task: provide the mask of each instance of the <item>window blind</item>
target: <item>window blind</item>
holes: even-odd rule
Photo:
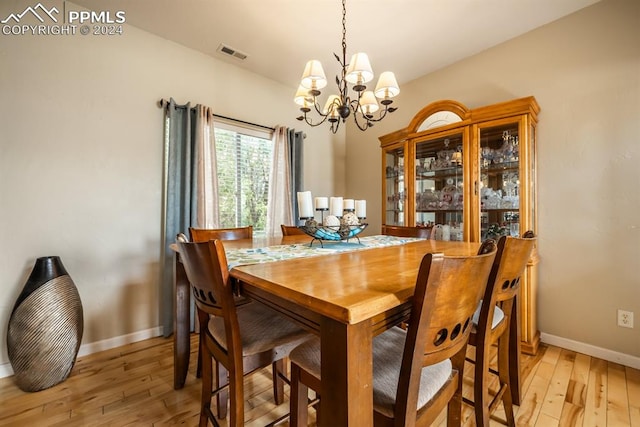
[[[223,228],[253,225],[255,234],[264,233],[266,225],[267,203],[269,188],[269,175],[272,158],[272,147],[271,134],[266,131],[246,128],[225,123],[214,123],[218,177],[220,224]]]

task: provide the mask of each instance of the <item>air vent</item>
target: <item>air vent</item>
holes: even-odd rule
[[[247,58],[247,54],[241,52],[229,46],[222,44],[221,43],[218,47],[217,52],[230,56],[240,60],[244,60]]]

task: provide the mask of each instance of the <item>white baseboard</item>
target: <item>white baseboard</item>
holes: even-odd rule
[[[160,326],[157,327],[105,340],[81,345],[78,354],[79,357],[114,348],[159,336],[163,335],[163,328]],[[14,374],[13,370],[10,363],[6,363],[4,364],[0,364],[0,378],[8,377]]]
[[[0,367],[0,378],[9,377],[7,376],[12,376],[14,373],[10,364],[11,363],[7,363],[5,364],[1,364]]]
[[[630,355],[572,340],[544,333],[541,333],[540,337],[541,342],[594,357],[626,366],[636,369],[640,369],[640,357]]]
[[[625,354],[584,343],[552,335],[545,333],[541,333],[541,341],[545,343],[605,360],[621,364],[636,369],[640,369],[640,357]],[[159,336],[163,333],[162,326],[97,342],[80,345],[78,357],[106,350],[147,339]],[[10,363],[0,364],[0,378],[11,376],[13,373]]]

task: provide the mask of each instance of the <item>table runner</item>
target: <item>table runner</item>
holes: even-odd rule
[[[356,239],[352,239],[348,242],[344,241],[336,242],[324,242],[323,248],[317,241],[311,246],[307,243],[299,243],[287,245],[275,245],[262,248],[230,249],[226,251],[227,260],[229,269],[241,265],[261,263],[306,257],[334,254],[342,252],[362,250],[388,246],[400,245],[415,241],[424,240],[420,238],[388,236],[389,235],[377,235],[361,237],[358,244]]]

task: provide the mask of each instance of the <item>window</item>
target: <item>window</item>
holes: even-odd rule
[[[265,232],[269,186],[269,177],[272,158],[272,135],[270,131],[253,128],[248,128],[225,122],[215,121],[214,126],[217,162],[220,222],[220,227],[225,228],[253,225],[255,233],[259,235]]]

